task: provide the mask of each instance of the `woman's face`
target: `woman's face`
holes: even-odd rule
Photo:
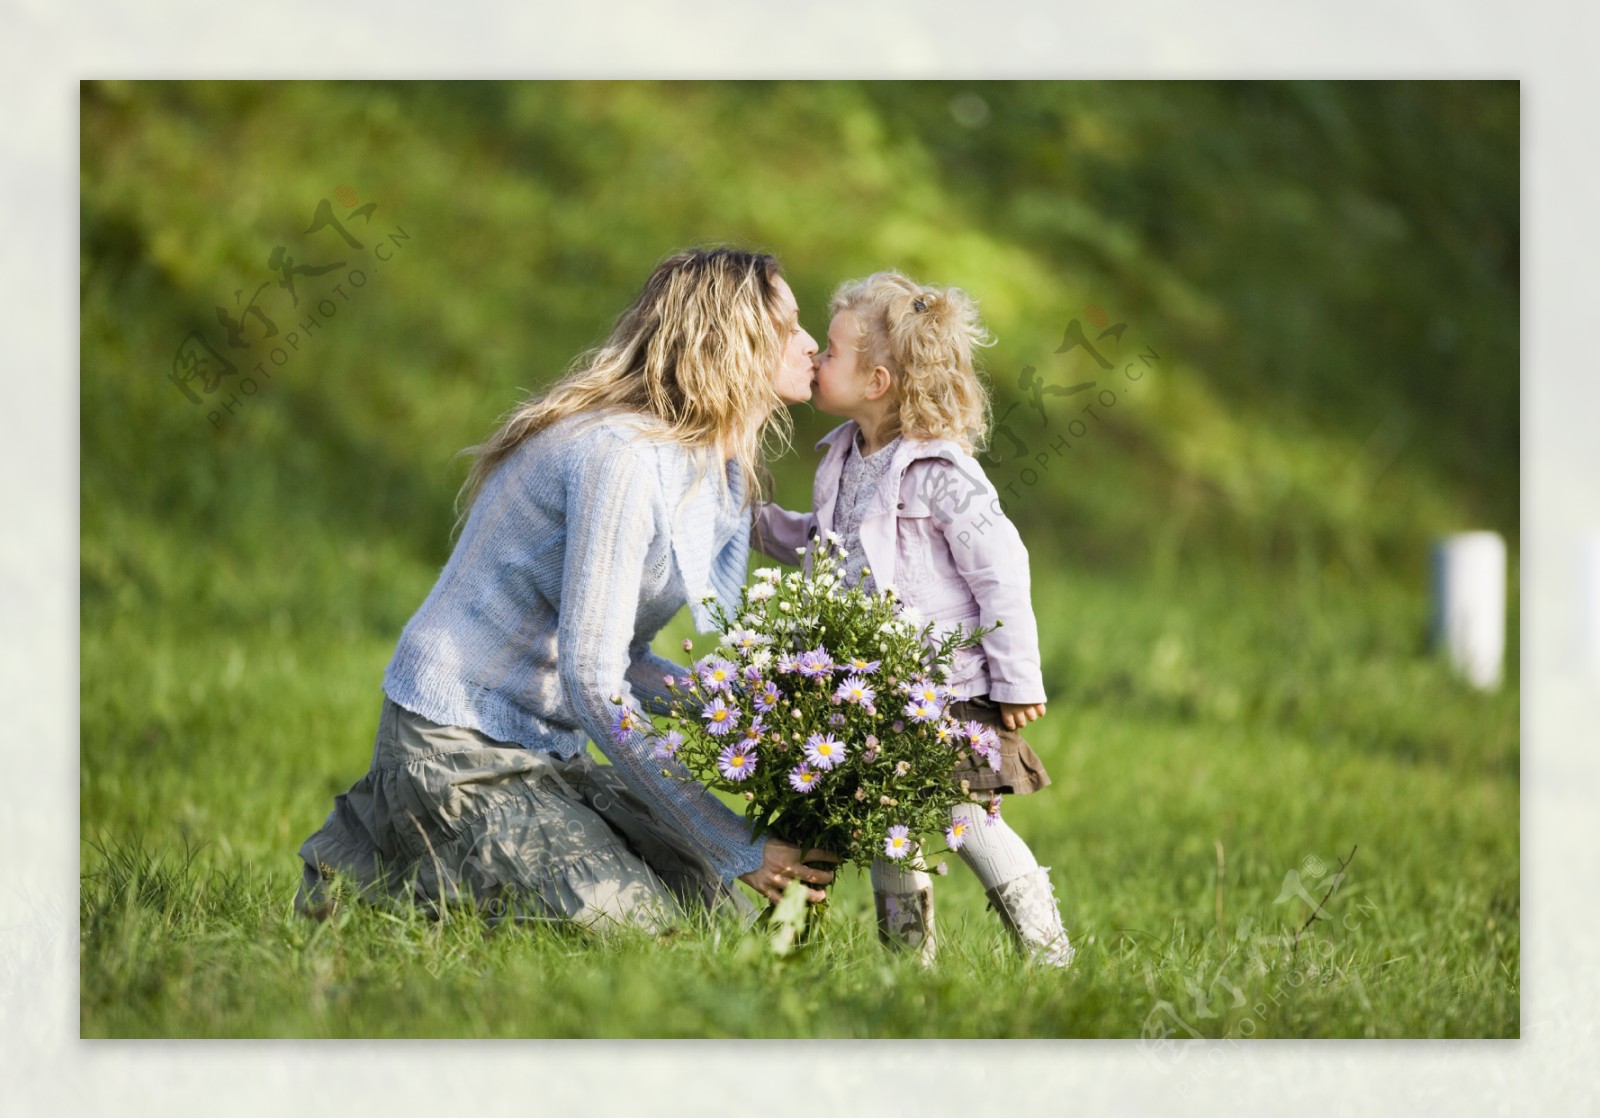
[[[779,298],[780,320],[789,332],[780,365],[774,377],[774,388],[778,397],[788,405],[807,401],[811,398],[813,369],[812,360],[818,349],[817,343],[799,323],[797,302],[788,284],[780,277],[774,283]]]

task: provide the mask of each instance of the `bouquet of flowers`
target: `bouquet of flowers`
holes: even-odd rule
[[[713,605],[711,614],[723,632],[715,651],[693,663],[690,675],[667,678],[672,710],[655,720],[653,746],[659,758],[678,764],[667,772],[742,796],[754,838],[770,829],[805,847],[823,847],[864,868],[879,854],[895,860],[910,857],[926,837],[942,833],[948,850],[962,846],[964,825],[951,822],[950,807],[971,796],[952,771],[965,751],[999,769],[998,739],[993,730],[975,722],[960,724],[946,714],[951,659],[956,650],[975,644],[994,627],[934,635],[934,627],[888,590],[870,594],[844,585],[838,573],[842,552],[833,538],[814,547],[809,570],[786,575],[767,567],[743,591],[735,618]],[[618,711],[619,726],[644,727],[640,713],[625,708]],[[999,797],[988,799],[990,818],[998,818]]]

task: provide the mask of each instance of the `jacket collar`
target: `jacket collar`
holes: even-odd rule
[[[869,515],[875,515],[893,509],[895,502],[889,495],[896,493],[905,471],[913,462],[925,459],[943,459],[959,465],[969,455],[955,441],[947,438],[919,439],[906,437],[902,439],[891,460],[882,493]],[[859,427],[855,421],[849,420],[825,434],[816,444],[817,449],[826,449],[825,459],[831,456],[841,459],[853,444]]]

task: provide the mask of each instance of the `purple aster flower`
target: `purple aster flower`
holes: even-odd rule
[[[717,766],[720,772],[730,780],[741,781],[755,771],[757,759],[755,751],[742,744],[727,746],[718,757]]]
[[[697,666],[698,674],[702,683],[707,689],[715,691],[729,690],[737,676],[736,667],[724,658],[710,657],[700,662]]]
[[[742,651],[748,652],[770,642],[771,638],[755,631],[743,628],[739,628],[728,632],[726,636],[727,644]]]
[[[910,771],[910,762],[903,760],[896,763],[894,771],[896,776],[904,776]]]
[[[986,806],[986,810],[985,825],[992,825],[1000,820],[1000,815],[1002,798],[1001,794],[995,793]]]
[[[935,703],[931,703],[918,699],[913,699],[905,705],[904,712],[913,722],[921,724],[932,722],[938,719],[942,713],[941,706]]]
[[[845,722],[845,716],[841,713],[835,713],[829,716],[828,723],[829,727],[837,728],[842,727]]]
[[[935,737],[937,742],[944,745],[958,746],[960,742],[958,735],[961,727],[953,720],[945,717],[939,723],[935,731]]]
[[[808,760],[814,765],[823,770],[831,770],[846,758],[846,747],[831,734],[812,734],[805,743],[803,749]]]
[[[657,758],[665,759],[674,756],[683,743],[684,739],[681,733],[673,729],[664,736],[653,739],[653,752]]]
[[[856,656],[847,659],[842,667],[853,673],[869,673],[877,671],[882,661],[869,661],[862,657]]]
[[[775,683],[766,682],[755,695],[753,702],[758,712],[767,713],[772,711],[782,699],[782,693]]]
[[[911,852],[911,843],[908,828],[903,825],[894,825],[889,828],[884,844],[885,855],[891,859],[898,860],[906,858]]]
[[[716,736],[726,734],[734,729],[737,713],[732,704],[725,695],[718,694],[713,696],[703,709],[702,716],[707,722],[709,731]]]
[[[979,745],[983,740],[984,732],[989,729],[976,720],[969,720],[960,727],[961,731],[972,745]]]
[[[611,725],[611,735],[618,744],[624,743],[632,733],[639,730],[643,724],[642,715],[630,706],[625,705],[620,707],[613,715]]]
[[[762,682],[762,674],[763,670],[760,665],[752,664],[746,666],[742,671],[743,677],[748,686],[759,687]]]
[[[760,714],[753,716],[750,723],[743,732],[740,744],[753,749],[760,739],[765,729]]]
[[[797,658],[795,667],[800,674],[811,679],[826,677],[832,672],[834,665],[830,655],[824,646],[819,646],[817,649],[806,651]]]
[[[797,671],[797,659],[795,655],[791,653],[786,652],[781,654],[777,657],[776,664],[776,668],[779,672],[788,673],[793,673]]]
[[[931,704],[939,704],[948,693],[946,688],[923,677],[912,681],[909,687],[909,695],[914,699],[919,699]]]
[[[945,831],[947,845],[951,851],[959,850],[965,844],[965,832],[968,826],[964,820],[956,819]]]
[[[804,763],[792,769],[788,776],[789,783],[795,790],[803,793],[812,791],[821,780],[821,772]]]
[[[855,703],[864,706],[870,703],[875,698],[876,692],[861,676],[851,675],[844,680],[834,693],[834,699]]]

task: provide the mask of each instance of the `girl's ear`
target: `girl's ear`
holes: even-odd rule
[[[892,377],[887,368],[881,365],[875,365],[871,371],[864,395],[867,400],[874,401],[880,399],[888,393],[892,383]]]

